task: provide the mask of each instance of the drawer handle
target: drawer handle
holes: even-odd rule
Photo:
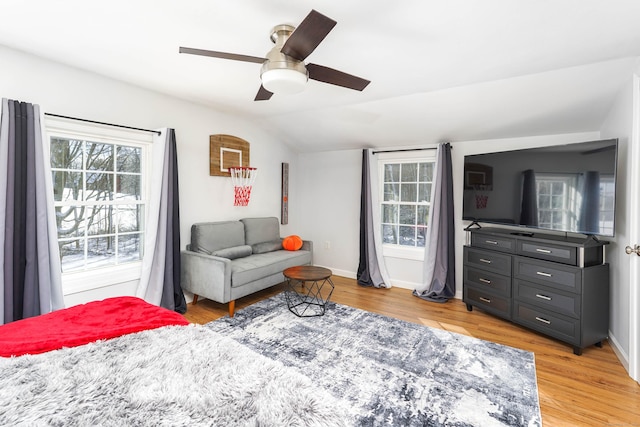
[[[486,303],[491,303],[491,300],[487,298],[481,297],[479,297],[480,300]]]
[[[548,277],[552,277],[552,274],[538,271],[537,273],[536,271],[536,274],[541,276]]]
[[[540,294],[536,294],[536,297],[547,301],[551,301],[552,299],[552,298],[545,295]]]
[[[498,245],[498,242],[496,241],[489,240],[485,240],[485,244],[486,243],[494,245]]]
[[[553,252],[550,250],[543,249],[539,248],[536,248],[536,251],[542,253],[546,254],[550,254]]]
[[[550,325],[551,323],[552,322],[548,320],[540,317],[535,317],[536,320],[545,324]]]
[[[482,278],[479,278],[478,280],[483,283],[487,284],[491,284],[491,280],[486,279]]]
[[[481,258],[478,260],[484,263],[491,264],[491,260],[483,259],[485,258]]]

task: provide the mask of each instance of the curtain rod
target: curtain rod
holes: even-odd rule
[[[414,148],[412,149],[403,149],[389,150],[373,151],[372,154],[383,153],[402,152],[414,151],[431,150],[437,150],[437,148]],[[453,149],[453,147],[450,148]]]
[[[127,126],[97,121],[85,119],[78,118],[67,116],[50,113],[43,113],[48,116],[66,119],[76,120],[78,121],[110,126],[140,131],[155,133],[161,135],[160,131],[146,129]]]

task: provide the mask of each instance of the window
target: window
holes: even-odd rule
[[[133,264],[139,265],[143,255],[145,210],[148,202],[147,179],[148,168],[146,161],[150,156],[152,134],[63,119],[47,118],[47,129],[50,141],[50,154],[57,229],[63,276],[68,273],[95,272],[104,267],[116,268]]]
[[[408,248],[421,248],[425,246],[426,231],[431,203],[430,199],[434,168],[434,159],[421,159],[417,160],[381,160],[381,216],[382,238],[383,244],[392,245]]]
[[[600,204],[599,202],[600,216],[599,227],[602,234],[614,235],[614,220],[615,198],[615,181],[613,175],[601,175],[600,178]]]
[[[578,201],[576,199],[576,190],[577,184],[575,175],[562,175],[536,174],[536,182],[538,202],[538,225],[543,228],[564,230],[569,229],[574,229],[578,220],[571,214],[576,211],[575,206]]]

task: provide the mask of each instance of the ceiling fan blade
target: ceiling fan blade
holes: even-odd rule
[[[179,53],[183,53],[204,56],[247,62],[257,63],[261,64],[265,62],[267,58],[253,57],[255,56],[244,55],[222,52],[199,49],[184,47],[179,47]]]
[[[283,46],[281,50],[282,53],[298,60],[303,61],[308,55],[312,53],[337,23],[337,22],[325,16],[314,10],[311,11],[293,32]]]
[[[311,63],[306,66],[309,74],[309,78],[326,83],[336,85],[355,90],[362,91],[371,81],[352,75],[327,67]]]
[[[269,100],[273,94],[273,93],[267,90],[261,85],[259,90],[254,100],[254,101],[258,101]]]

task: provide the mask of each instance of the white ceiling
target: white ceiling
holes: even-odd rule
[[[631,76],[640,52],[640,0],[319,0],[114,0],[108,1],[66,0],[1,0],[0,44],[235,114],[247,116],[299,151],[315,151],[369,147],[409,146],[443,141],[472,140],[598,130],[616,94]],[[310,80],[303,93],[253,102],[260,84],[258,64],[179,54],[179,45],[263,57],[271,47],[270,29],[281,23],[298,24],[312,8],[339,22],[307,60],[366,78],[373,81],[362,93]]]

